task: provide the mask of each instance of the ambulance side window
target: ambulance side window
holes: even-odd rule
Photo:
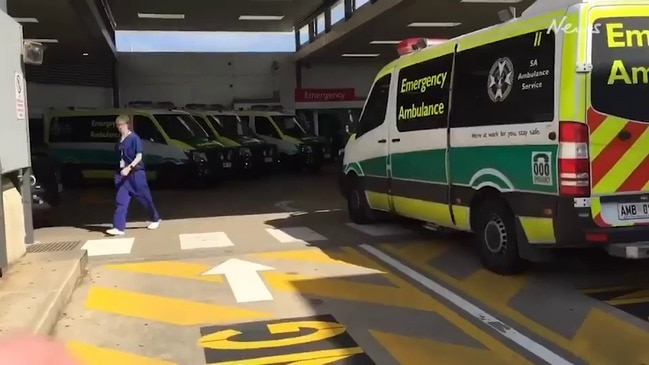
[[[385,120],[388,100],[389,90],[391,78],[391,74],[388,74],[376,81],[370,93],[359,121],[359,127],[357,131],[357,138],[383,124]]]
[[[555,79],[555,34],[544,29],[461,51],[456,54],[452,102],[451,127],[468,127],[532,123],[552,121],[554,117]]]
[[[406,67],[400,70],[398,75],[399,79],[396,97],[396,121],[398,132],[404,132],[446,128],[451,77],[451,70],[453,62],[453,53],[445,55]]]
[[[133,115],[133,127],[135,132],[141,139],[157,143],[165,143],[164,139],[159,131],[149,117],[142,115]]]
[[[269,137],[279,139],[280,137],[274,126],[271,122],[267,117],[255,117],[255,130],[258,134]]]

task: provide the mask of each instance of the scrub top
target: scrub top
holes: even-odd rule
[[[120,154],[120,169],[132,163],[138,153],[143,153],[143,148],[141,140],[133,131],[122,141],[117,143],[116,148]],[[142,161],[136,165],[132,170],[144,170],[144,165]]]

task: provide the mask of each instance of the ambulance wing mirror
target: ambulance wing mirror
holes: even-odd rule
[[[41,43],[29,40],[24,40],[23,43],[22,57],[25,64],[38,65],[42,65],[44,52],[44,47]]]

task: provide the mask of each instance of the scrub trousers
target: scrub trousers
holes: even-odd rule
[[[113,221],[113,227],[121,231],[125,231],[128,209],[132,197],[136,198],[143,206],[147,210],[152,222],[156,222],[160,220],[159,214],[153,202],[152,196],[147,181],[147,177],[144,170],[135,170],[125,177],[118,173],[115,175],[116,195],[116,208]]]

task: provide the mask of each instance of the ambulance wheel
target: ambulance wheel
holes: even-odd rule
[[[156,186],[163,188],[177,188],[181,186],[181,181],[182,175],[179,170],[180,170],[176,165],[172,164],[163,164],[156,172]]]
[[[61,182],[64,187],[80,187],[84,184],[84,179],[83,174],[81,170],[76,164],[67,163],[61,166]]]
[[[318,174],[320,171],[322,167],[322,165],[308,165],[307,168],[306,167],[308,173],[313,174]]]
[[[521,258],[519,254],[515,221],[515,217],[508,207],[503,201],[490,199],[485,201],[477,207],[474,230],[474,243],[478,252],[479,259],[484,267],[493,272],[503,275],[514,275],[523,272],[526,268],[527,261]]]
[[[365,193],[361,183],[358,178],[355,178],[352,186],[348,191],[347,202],[348,213],[352,222],[360,225],[372,223],[376,220],[374,211],[370,207],[367,201]]]

